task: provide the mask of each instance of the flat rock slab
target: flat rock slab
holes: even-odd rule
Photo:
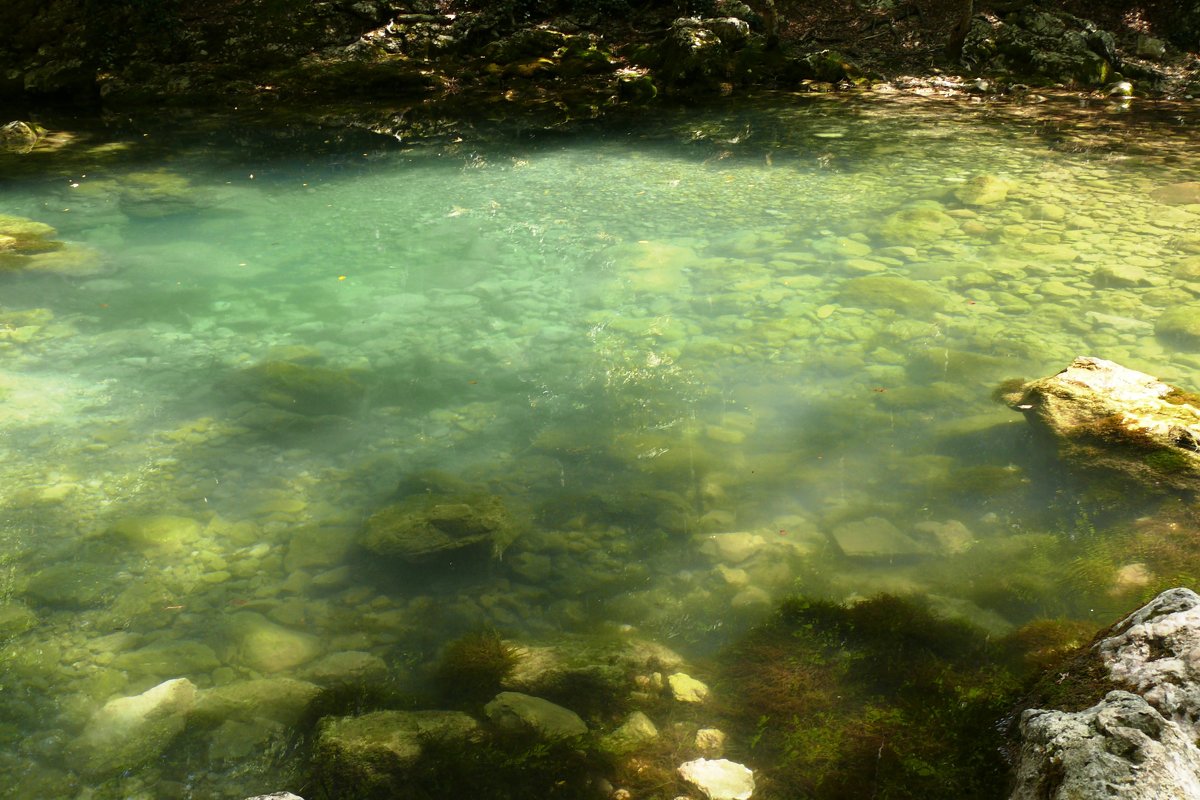
[[[1200,396],[1186,392],[1150,376],[1099,358],[1077,357],[1062,373],[1030,382],[1002,395],[1009,407],[1022,412],[1031,423],[1048,431],[1057,441],[1063,457],[1081,467],[1115,470],[1150,488],[1200,491]]]
[[[880,517],[871,517],[842,523],[834,528],[831,535],[845,556],[866,558],[917,555],[927,552],[923,546],[901,531],[892,522]]]

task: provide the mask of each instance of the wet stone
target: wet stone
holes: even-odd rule
[[[834,541],[844,554],[851,557],[864,557],[868,558],[919,555],[926,552],[925,548],[900,530],[888,520],[880,517],[869,517],[862,519],[841,523],[834,528],[831,534]]]
[[[544,699],[516,692],[502,692],[485,706],[484,712],[490,720],[500,728],[516,733],[533,732],[545,739],[573,738],[588,733],[588,727],[576,713]]]

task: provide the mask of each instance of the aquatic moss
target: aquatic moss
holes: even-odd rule
[[[447,645],[434,671],[434,682],[439,695],[453,704],[471,706],[489,699],[500,691],[503,682],[512,672],[520,659],[520,649],[504,641],[497,631],[486,629],[468,633]]]
[[[1002,739],[994,724],[1014,701],[1019,685],[1015,676],[1001,665],[985,635],[963,622],[941,619],[914,601],[892,596],[881,596],[849,607],[797,597],[786,600],[772,622],[755,630],[723,657],[727,695],[739,697],[738,706],[729,712],[737,717],[741,736],[753,743],[759,763],[773,764],[765,769],[763,797],[848,798],[1002,797],[1006,766],[998,755]]]
[[[1167,448],[1163,448],[1146,456],[1144,460],[1147,465],[1158,472],[1166,474],[1174,474],[1189,471],[1196,466],[1195,461],[1183,452]]]

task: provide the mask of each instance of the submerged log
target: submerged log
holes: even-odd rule
[[[1115,470],[1155,490],[1172,489],[1193,492],[1200,490],[1200,395],[1161,382],[1156,378],[1099,358],[1078,357],[1061,373],[1008,388],[1000,396],[1010,407],[1023,413],[1030,422],[1056,438],[1061,456],[1078,467]]]

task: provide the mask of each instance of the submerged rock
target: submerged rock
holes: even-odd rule
[[[875,232],[878,237],[888,245],[911,246],[921,246],[942,240],[948,233],[957,227],[955,220],[944,211],[940,204],[930,202],[911,206],[897,211],[884,218]]]
[[[1200,799],[1200,750],[1195,745],[1200,719],[1200,670],[1192,655],[1200,649],[1200,596],[1187,588],[1170,589],[1114,626],[1108,635],[1069,665],[1069,671],[1053,670],[1056,686],[1065,678],[1076,693],[1126,687],[1108,691],[1094,706],[1078,711],[1031,709],[1022,712],[1020,726],[1022,741],[1012,800],[1054,800],[1100,796],[1136,800],[1163,798],[1194,800]]]
[[[1200,204],[1200,182],[1191,181],[1165,185],[1150,191],[1150,198],[1159,203],[1170,205],[1183,205]]]
[[[495,495],[469,495],[415,495],[381,509],[368,519],[361,542],[366,549],[377,554],[409,560],[419,560],[479,545],[493,551],[500,551],[516,536],[517,527],[503,500]]]
[[[378,711],[355,717],[324,718],[318,728],[315,759],[317,773],[338,785],[340,791],[360,790],[367,793],[402,788],[405,773],[417,765],[427,741],[452,742],[471,742],[479,736],[479,723],[463,712],[430,710],[426,711]]]
[[[95,713],[77,744],[77,752],[80,757],[79,768],[91,775],[99,776],[137,768],[160,755],[184,729],[187,717],[195,702],[197,687],[184,677],[163,682],[139,695],[112,699]]]
[[[360,406],[365,395],[365,389],[353,371],[287,360],[267,360],[241,371],[234,379],[235,387],[248,398],[282,410],[308,416],[351,413]]]
[[[1080,467],[1115,470],[1153,489],[1168,487],[1191,491],[1200,490],[1200,396],[1183,391],[1150,376],[1095,357],[1079,357],[1066,369],[1056,375],[1026,383],[1002,395],[1006,403],[1057,440],[1061,454]]]
[[[231,616],[225,627],[226,661],[244,666],[259,672],[270,673],[291,670],[314,659],[321,654],[321,643],[317,637],[281,626],[256,613],[244,611]]]
[[[485,706],[485,714],[499,728],[515,733],[533,732],[543,739],[560,739],[580,736],[589,732],[586,723],[574,712],[544,699],[516,692],[501,692]]]
[[[752,771],[743,765],[726,759],[697,759],[683,764],[677,769],[678,773],[685,781],[699,790],[709,800],[748,800],[754,792],[755,784]]]
[[[963,204],[969,206],[981,206],[997,204],[1006,200],[1009,192],[1012,188],[1012,184],[1008,181],[993,175],[985,175],[974,176],[955,191],[955,197]]]

